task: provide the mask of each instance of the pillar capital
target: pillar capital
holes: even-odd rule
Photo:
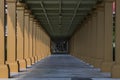
[[[6,0],[7,3],[16,3],[18,1],[16,0]]]
[[[24,10],[26,6],[24,3],[17,2],[17,10]]]
[[[39,21],[37,21],[37,25],[39,25]]]
[[[34,17],[31,13],[30,18],[34,18]]]
[[[95,10],[97,9],[93,10],[92,15],[94,17],[98,16],[97,15],[97,10]]]
[[[39,21],[36,19],[34,19],[34,23],[37,23]]]
[[[27,9],[25,9],[25,13],[31,13],[31,11]]]
[[[102,7],[98,6],[97,9],[97,11],[104,11],[104,7],[100,6]]]
[[[34,16],[32,15],[30,15],[30,21],[34,22],[32,21],[34,21]]]
[[[100,3],[102,4],[98,4],[96,8],[98,12],[99,11],[104,11],[104,3]]]
[[[31,12],[30,10],[25,9],[25,16],[29,16]]]

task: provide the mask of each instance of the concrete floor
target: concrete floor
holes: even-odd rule
[[[48,57],[47,57],[44,59],[35,64],[31,67],[27,68],[27,70],[21,70],[21,72],[17,73],[18,74],[14,73],[11,74],[11,78],[9,80],[120,80],[120,79],[114,79],[110,78],[110,73],[104,73],[99,70],[101,69],[95,68],[92,66],[72,56],[68,55],[52,55]],[[7,80],[9,79],[0,79],[1,80]]]

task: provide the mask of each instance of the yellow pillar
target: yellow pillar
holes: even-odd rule
[[[73,53],[74,48],[74,44],[73,37],[75,36],[72,36],[71,41],[71,53],[73,57],[74,55],[74,51]]]
[[[87,26],[86,31],[87,29],[86,38],[86,44],[87,42],[86,47],[86,58],[87,56],[86,61],[87,63],[89,60],[89,37],[88,39],[89,35],[89,17],[88,15],[87,20],[86,26],[87,24],[86,28]]]
[[[29,55],[31,56],[29,56],[31,60],[31,63],[34,64],[33,51],[33,43],[32,45],[33,39],[33,27],[34,25],[33,24],[34,18],[31,14],[30,16],[30,20],[29,33]]]
[[[30,20],[29,33],[29,52],[30,56],[29,56],[31,60],[31,63],[34,64],[33,51],[33,43],[32,45],[33,39],[33,27],[34,25],[33,24],[34,18],[31,14],[30,16]]]
[[[73,35],[72,39],[73,45],[71,46],[73,46],[72,50],[73,48],[72,52],[73,56],[75,56],[75,52],[74,54],[75,48],[75,41],[74,43],[75,40]]]
[[[116,27],[115,31],[116,29],[116,35],[115,33],[116,37],[115,35],[116,39],[115,42],[116,40],[115,44],[116,42],[115,53],[116,51],[115,58],[115,64],[113,65],[112,72],[112,77],[115,78],[120,78],[120,0],[116,0],[116,18],[115,16],[116,20],[115,19]]]
[[[75,37],[75,46],[74,44],[75,48],[75,52],[74,50],[76,58],[77,56],[76,50],[77,44],[77,36],[76,33],[74,39]]]
[[[32,58],[31,56],[32,64],[36,63],[35,62],[34,53],[34,36],[35,30],[34,32],[35,23],[36,23],[34,18],[33,16],[33,20],[32,24],[33,22],[32,31]]]
[[[48,57],[51,53],[50,52],[50,39],[48,35],[47,36],[47,49]]]
[[[43,31],[41,27],[40,30],[40,50],[41,60],[44,56],[43,49]]]
[[[41,47],[42,53],[42,58],[46,57],[45,56],[44,47],[44,41],[43,43],[44,39],[44,37],[43,28],[42,30],[41,38],[42,42],[41,41],[42,45]]]
[[[29,24],[30,20],[30,11],[29,10],[25,10],[25,18],[24,23],[25,21],[24,30],[24,55],[27,62],[27,66],[31,66],[32,63],[30,58],[29,55],[30,57],[29,50],[29,28],[30,24],[29,26],[30,22]]]
[[[19,61],[19,65],[20,69],[24,68],[28,67],[27,66],[26,62],[24,58],[23,45],[23,39],[24,25],[24,7],[25,5],[21,3],[18,2],[17,5],[17,60]]]
[[[93,10],[92,21],[92,61],[93,59],[92,63],[95,67],[96,63],[96,59],[97,47],[97,14],[96,9],[94,12]]]
[[[48,37],[48,55],[50,55],[51,54],[50,49],[50,43],[51,41],[49,35]]]
[[[112,32],[113,24],[112,19],[113,21],[112,16],[112,6],[113,0],[105,0],[105,5],[104,3],[105,7],[105,35],[104,33],[105,37],[105,45],[104,52],[105,50],[104,54],[104,58],[101,69],[103,70],[101,71],[107,72],[111,72],[112,67],[113,63],[112,56]]]
[[[46,57],[48,56],[47,47],[47,33],[45,31],[45,47],[46,51],[45,49]]]
[[[103,60],[104,48],[104,37],[105,39],[104,35],[105,31],[104,30],[105,26],[104,28],[104,6],[103,8],[102,4],[98,6],[97,11],[97,51],[96,56],[97,54],[96,58],[96,62],[95,67],[96,67],[100,68]]]
[[[35,52],[36,46],[35,42],[36,40],[36,32],[35,27],[36,29],[36,24],[37,20],[35,19],[34,20],[33,32],[33,58],[35,63],[36,61],[35,57],[35,53],[36,51]]]
[[[87,36],[88,37],[87,40],[87,61],[89,64],[91,60],[90,51],[90,47],[91,47],[90,42],[91,36],[90,35],[91,25],[90,27],[91,23],[91,16],[89,14],[88,19],[88,23],[87,24],[88,28],[87,26],[88,31]]]
[[[7,45],[7,63],[8,63],[10,68],[10,72],[18,72],[19,70],[18,63],[16,59],[16,54],[17,56],[16,51],[16,30],[15,32],[16,28],[16,0],[6,0],[7,2],[7,7],[8,5],[7,10],[8,10],[7,17],[7,24],[8,30]]]
[[[97,17],[96,19],[97,14],[96,16],[96,11],[93,11],[92,16],[91,29],[91,39],[90,37],[91,41],[91,44],[90,42],[91,48],[90,47],[91,51],[91,55],[90,53],[91,57],[91,64],[94,65],[95,65],[95,61],[96,53],[96,23]]]
[[[44,59],[46,57],[45,46],[45,34],[43,29],[43,49]]]
[[[38,28],[39,30],[38,26],[38,22],[36,23],[35,32],[36,32],[35,35],[36,36],[35,41],[35,47],[36,45],[35,50],[35,59],[37,63],[38,59]]]
[[[88,50],[89,49],[88,46],[88,29],[89,31],[88,24],[89,20],[87,19],[90,17],[87,17],[85,25],[85,47],[84,51],[85,49],[86,58],[86,62],[88,62],[88,56],[89,58],[88,53],[89,53]]]
[[[88,41],[89,47],[88,45],[89,48],[89,61],[88,61],[91,65],[92,63],[92,46],[91,48],[92,42],[92,27],[91,29],[92,25],[92,16],[90,14],[89,18],[88,25],[89,30],[88,35],[89,40],[88,38],[89,42]]]
[[[39,32],[40,40],[40,59],[42,59],[42,38],[41,40],[42,30],[40,25],[40,34]]]
[[[5,3],[4,1],[6,0],[0,0],[0,11],[1,9],[0,14],[0,78],[8,78],[10,76],[10,72],[9,71],[8,65],[5,64],[5,56],[7,55],[4,54],[5,52],[4,44],[5,46],[4,41],[5,41],[4,38],[5,37],[4,34],[5,33],[4,30],[5,25],[4,22],[5,24],[4,20],[5,12],[4,14],[5,6],[4,2]]]
[[[39,24],[38,31],[38,62],[41,58],[40,51],[40,46],[41,48],[40,43],[40,26]]]

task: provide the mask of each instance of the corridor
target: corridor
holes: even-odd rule
[[[100,72],[100,69],[96,68],[95,68],[92,66],[70,55],[63,54],[59,55],[53,55],[49,56],[35,64],[29,69],[26,71],[20,72],[17,74],[11,77],[13,77],[14,78],[9,78],[13,80],[13,79],[18,80],[120,80],[120,79],[109,79],[110,75],[111,74],[107,73]]]
[[[0,0],[0,79],[5,78],[7,79],[30,80],[70,80],[117,80],[111,78],[117,78],[120,80],[120,4],[120,0]],[[70,53],[68,54],[62,54],[64,53]]]

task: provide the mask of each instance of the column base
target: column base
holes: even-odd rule
[[[31,66],[32,64],[32,62],[30,58],[28,58],[26,59],[27,65],[27,66]]]
[[[94,66],[95,61],[92,57],[90,60],[90,64]]]
[[[96,59],[94,65],[94,67],[99,68],[101,68],[102,60],[100,59]]]
[[[88,62],[88,58],[87,56],[85,62]]]
[[[19,72],[19,64],[16,60],[16,62],[8,62],[9,68],[10,68],[10,72]]]
[[[103,62],[101,67],[101,71],[106,72],[111,72],[112,68],[113,62]]]
[[[41,59],[41,56],[38,56],[38,61],[42,60]]]
[[[25,69],[27,68],[27,64],[26,60],[22,59],[24,60],[18,60],[20,69],[26,68]]]
[[[112,69],[112,78],[120,78],[120,64],[118,65],[115,64]]]
[[[8,65],[0,65],[0,78],[9,78],[10,76],[10,71]]]
[[[33,65],[35,62],[35,61],[34,57],[31,57],[32,63]]]
[[[37,56],[33,57],[35,58],[35,62],[39,61],[38,60],[38,57]]]
[[[88,58],[87,60],[87,64],[88,62],[90,65],[90,60],[92,59]]]

